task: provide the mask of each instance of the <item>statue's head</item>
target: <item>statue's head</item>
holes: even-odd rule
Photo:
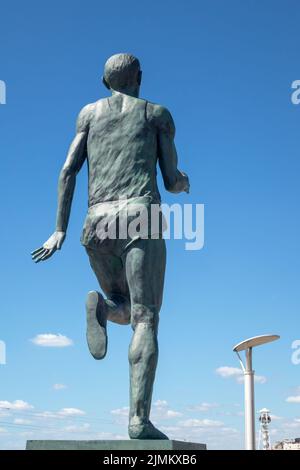
[[[123,92],[131,92],[138,91],[141,81],[142,72],[141,72],[139,60],[131,54],[123,53],[117,54],[110,57],[105,64],[104,69],[103,83],[108,89]]]

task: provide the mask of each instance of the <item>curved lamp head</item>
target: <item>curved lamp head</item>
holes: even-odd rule
[[[251,348],[274,341],[280,338],[280,336],[278,335],[261,335],[259,336],[253,337],[243,341],[234,346],[233,351],[237,352]]]

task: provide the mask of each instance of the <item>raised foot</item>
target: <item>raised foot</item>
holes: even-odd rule
[[[156,428],[154,426],[149,420],[147,423],[131,425],[129,425],[128,430],[128,432],[130,439],[145,439],[168,440],[168,437],[163,433]]]
[[[106,306],[105,301],[102,295],[96,291],[92,291],[88,293],[86,304],[87,324],[87,331],[86,333],[89,350],[93,357],[98,360],[102,359],[105,357],[107,350],[107,336],[106,325],[107,321]]]

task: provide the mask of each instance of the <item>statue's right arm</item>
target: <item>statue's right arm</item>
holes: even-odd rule
[[[165,188],[170,192],[175,193],[184,192],[182,191],[189,192],[189,180],[187,175],[178,169],[178,158],[174,140],[175,136],[175,127],[173,119],[169,111],[162,106],[154,105],[154,117],[158,133],[158,160],[162,175]]]
[[[36,262],[44,261],[52,256],[55,251],[60,249],[64,241],[68,225],[76,181],[76,177],[82,166],[87,156],[87,141],[89,129],[89,122],[92,105],[88,105],[83,108],[78,117],[77,124],[76,134],[70,146],[67,157],[59,176],[58,187],[58,199],[56,223],[56,230],[46,242],[39,248],[32,252],[32,259]]]

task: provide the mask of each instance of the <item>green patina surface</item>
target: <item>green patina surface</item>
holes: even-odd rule
[[[73,440],[27,440],[26,450],[108,450],[112,451],[125,450],[157,450],[161,451],[166,450],[206,450],[206,445],[204,444],[173,440],[95,440],[79,441]]]
[[[138,59],[129,54],[116,54],[107,61],[104,68],[104,84],[111,92],[111,96],[85,106],[79,114],[76,133],[59,177],[56,232],[42,245],[31,254],[35,262],[45,261],[61,248],[66,236],[77,175],[86,161],[88,166],[88,180],[89,208],[81,240],[87,251],[92,269],[106,298],[98,292],[89,293],[87,303],[87,339],[90,352],[95,359],[104,359],[107,349],[107,321],[125,325],[131,323],[133,334],[129,349],[130,385],[129,422],[128,431],[130,439],[141,439],[142,445],[149,449],[155,448],[153,444],[144,439],[167,440],[167,436],[155,427],[150,420],[151,401],[158,357],[158,341],[157,336],[159,313],[162,304],[166,256],[165,241],[161,236],[156,239],[128,235],[127,239],[103,238],[99,235],[99,225],[104,213],[100,209],[105,203],[107,212],[116,220],[115,207],[116,201],[138,201],[141,206],[161,203],[156,178],[159,165],[166,189],[172,193],[189,192],[189,178],[177,168],[177,154],[174,141],[175,127],[171,114],[166,108],[139,98],[139,93],[142,73]],[[36,441],[36,446],[81,446],[88,445],[93,447],[97,444],[72,441]],[[99,440],[97,446],[123,446],[127,449],[138,448],[138,444],[124,441],[105,442]]]

